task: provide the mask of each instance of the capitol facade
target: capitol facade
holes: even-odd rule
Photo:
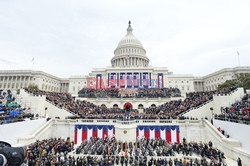
[[[239,75],[243,73],[250,73],[250,66],[240,66],[233,68],[225,68],[202,77],[196,77],[191,74],[174,74],[165,67],[154,67],[150,66],[150,60],[146,54],[146,50],[143,46],[140,40],[135,37],[133,33],[133,29],[130,21],[126,32],[127,33],[118,44],[118,45],[114,51],[114,55],[111,61],[111,66],[104,68],[95,68],[86,76],[71,76],[68,78],[60,78],[42,71],[26,70],[0,70],[0,89],[9,89],[14,90],[26,87],[30,84],[37,85],[39,89],[47,91],[64,92],[68,92],[73,95],[77,95],[79,90],[83,88],[124,88],[128,89],[141,88],[165,88],[170,87],[179,88],[182,93],[197,91],[208,91],[217,89],[218,85],[223,83],[227,80],[235,79]]]

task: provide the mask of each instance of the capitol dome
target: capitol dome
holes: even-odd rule
[[[129,24],[127,29],[127,33],[125,37],[120,41],[117,47],[114,52],[114,56],[111,61],[112,67],[147,67],[149,63],[149,59],[146,56],[146,51],[139,40],[134,36],[132,32],[133,30],[131,26],[131,22],[129,20]]]

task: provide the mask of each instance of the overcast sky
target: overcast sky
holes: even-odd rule
[[[0,2],[0,69],[29,69],[40,70],[57,76],[66,78],[73,75],[85,75],[91,72],[92,68],[102,68],[111,65],[110,61],[114,54],[113,53],[119,42],[126,34],[129,19],[132,23],[133,33],[142,43],[147,52],[151,66],[160,67],[167,67],[167,69],[175,74],[192,74],[195,76],[203,76],[224,68],[231,67],[235,67],[239,65],[237,51],[239,52],[240,66],[250,66],[250,0],[210,0],[206,1],[196,0],[90,0],[21,0],[4,0]]]

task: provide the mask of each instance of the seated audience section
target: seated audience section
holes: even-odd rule
[[[249,125],[250,123],[250,96],[249,94],[245,94],[240,101],[237,101],[229,106],[230,107],[225,107],[221,109],[221,114],[217,115],[216,113],[215,118],[215,119],[227,121],[238,123],[241,123]]]
[[[31,112],[30,108],[26,108],[17,103],[15,98],[12,94],[11,90],[1,90],[0,88],[0,125],[5,124],[24,121],[27,119],[34,119],[34,114],[32,113]]]

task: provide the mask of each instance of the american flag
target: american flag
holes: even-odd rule
[[[139,85],[139,80],[140,82],[139,75],[138,73],[134,73],[134,79],[133,77],[134,81],[133,79],[134,85],[134,87],[138,87]]]
[[[114,88],[116,85],[117,77],[116,79],[116,74],[115,73],[111,73],[110,78],[110,84],[111,88]]]
[[[130,88],[132,87],[133,78],[132,77],[132,73],[127,73],[127,87],[131,87]]]
[[[125,74],[120,74],[120,86],[125,86]]]
[[[143,73],[143,86],[148,86],[149,84],[149,74],[147,73]]]
[[[158,78],[158,88],[163,88],[163,79],[162,75],[159,75]]]

